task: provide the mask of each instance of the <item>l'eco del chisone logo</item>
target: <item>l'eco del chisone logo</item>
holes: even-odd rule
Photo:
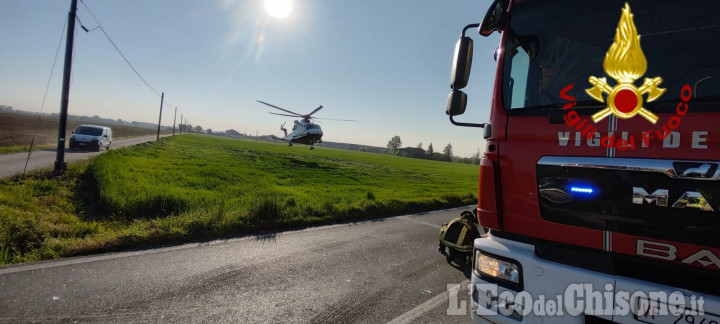
[[[617,83],[614,87],[610,86],[605,77],[599,78],[591,76],[588,81],[594,86],[585,92],[596,100],[604,103],[603,93],[607,93],[607,107],[591,116],[595,124],[612,114],[619,118],[628,119],[638,114],[654,124],[658,121],[658,116],[643,107],[643,95],[648,94],[646,102],[652,102],[662,95],[666,90],[658,87],[662,81],[662,77],[645,78],[643,85],[638,88],[633,83],[647,71],[647,61],[640,45],[640,39],[633,21],[633,15],[627,2],[622,13],[613,43],[606,55],[604,62],[605,73],[615,79]]]

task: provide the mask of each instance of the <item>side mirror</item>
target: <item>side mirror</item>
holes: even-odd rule
[[[508,0],[495,0],[488,10],[479,28],[480,35],[485,36],[489,36],[495,31],[499,30],[504,22],[509,4]]]
[[[467,94],[459,90],[467,86],[472,63],[473,51],[473,42],[471,38],[465,36],[465,33],[472,28],[477,28],[481,25],[476,23],[465,26],[462,31],[460,39],[456,43],[455,53],[453,61],[451,77],[451,93],[447,96],[446,113],[449,117],[451,123],[456,126],[475,127],[484,127],[488,124],[477,124],[460,122],[454,121],[454,116],[463,115],[467,105]],[[500,1],[508,1],[506,0],[497,0]]]
[[[467,86],[471,69],[473,52],[473,40],[468,37],[462,36],[457,42],[456,44],[451,75],[451,89],[458,90]]]
[[[467,94],[459,90],[454,90],[448,95],[446,111],[446,114],[451,116],[456,116],[464,114],[467,104]]]

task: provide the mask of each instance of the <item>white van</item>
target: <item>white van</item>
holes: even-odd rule
[[[76,149],[82,149],[99,151],[103,148],[110,149],[112,138],[112,130],[108,127],[92,125],[80,125],[71,135],[69,143],[69,147],[71,150]]]

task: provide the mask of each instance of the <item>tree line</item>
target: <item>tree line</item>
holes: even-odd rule
[[[480,156],[479,151],[470,158],[460,157],[455,156],[453,152],[453,148],[451,143],[449,143],[443,148],[442,153],[435,152],[432,142],[428,145],[427,149],[423,149],[423,143],[419,143],[416,147],[402,147],[402,141],[399,135],[395,135],[388,142],[387,147],[389,150],[390,154],[407,157],[441,161],[454,162],[469,164],[479,164],[479,160]]]

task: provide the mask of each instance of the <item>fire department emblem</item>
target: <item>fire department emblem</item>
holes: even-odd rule
[[[638,114],[654,124],[658,121],[658,116],[647,109],[643,107],[643,95],[647,94],[647,102],[652,102],[662,95],[666,89],[658,87],[662,81],[662,77],[645,78],[643,85],[638,88],[634,83],[637,79],[644,75],[647,69],[647,61],[640,46],[640,37],[637,32],[629,5],[625,3],[613,43],[606,55],[603,66],[606,74],[616,80],[617,84],[613,88],[608,84],[605,77],[599,78],[592,76],[588,80],[594,87],[584,90],[595,100],[605,103],[603,93],[607,94],[607,107],[592,116],[593,121],[597,123],[611,114],[624,119],[629,119]]]

